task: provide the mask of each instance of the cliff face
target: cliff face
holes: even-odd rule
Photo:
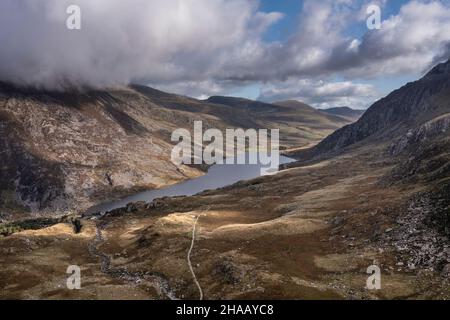
[[[434,68],[424,77],[420,80],[406,85],[377,102],[355,123],[339,130],[327,138],[314,149],[313,154],[318,156],[340,152],[345,148],[367,139],[374,140],[387,141],[398,138],[406,134],[411,130],[415,130],[426,123],[432,124],[433,120],[450,112],[450,61],[439,65]],[[439,125],[437,121],[433,124]]]
[[[364,150],[369,154],[375,150],[385,150],[380,156],[395,166],[379,180],[381,187],[399,187],[414,194],[404,210],[398,210],[397,226],[389,236],[388,243],[393,244],[398,251],[408,256],[408,264],[414,268],[418,266],[435,268],[441,271],[450,261],[449,241],[450,237],[450,68],[450,61],[435,67],[420,80],[406,85],[373,105],[358,122],[340,129],[326,139],[311,151],[313,158],[328,158],[341,153],[348,155],[357,150]]]
[[[158,187],[200,174],[196,170],[187,168],[182,172],[172,165],[169,158],[171,146],[167,141],[171,131],[178,126],[185,125],[193,120],[188,114],[174,113],[151,103],[148,99],[134,91],[128,89],[83,93],[48,93],[26,90],[19,90],[3,85],[1,89],[0,102],[0,144],[2,156],[0,158],[2,200],[13,197],[19,205],[37,211],[45,209],[55,211],[73,208],[82,209],[97,201],[135,189]]]

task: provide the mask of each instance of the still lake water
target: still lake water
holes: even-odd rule
[[[212,190],[231,185],[240,181],[250,180],[261,176],[262,165],[236,164],[227,165],[223,164],[217,164],[210,167],[207,173],[203,176],[190,180],[162,189],[141,192],[127,197],[120,200],[106,203],[95,206],[89,209],[87,213],[107,212],[115,209],[124,207],[128,204],[133,202],[144,201],[149,203],[158,198],[180,196],[191,196],[207,190]],[[290,158],[280,155],[280,165],[290,163],[297,160]]]

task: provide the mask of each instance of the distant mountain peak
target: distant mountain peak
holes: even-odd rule
[[[311,106],[303,102],[296,100],[288,100],[284,101],[281,101],[272,103],[275,105],[292,108],[294,108],[306,110],[316,110]]]
[[[324,109],[320,109],[323,111],[335,111],[333,110],[338,111],[362,111],[360,110],[353,109],[347,106],[343,106],[341,107],[335,107]]]
[[[347,106],[343,106],[341,107],[329,108],[328,110],[332,109],[336,110],[340,109],[341,110],[347,110],[345,111],[355,110]]]

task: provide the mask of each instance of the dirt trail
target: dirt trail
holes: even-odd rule
[[[193,250],[195,241],[196,231],[196,227],[200,216],[197,216],[195,221],[194,224],[192,234],[192,239],[190,248],[188,252],[187,259],[189,268],[194,279],[194,281],[199,291],[200,296],[199,299],[199,300],[203,300],[203,291],[197,278],[192,265],[191,260],[191,254]]]

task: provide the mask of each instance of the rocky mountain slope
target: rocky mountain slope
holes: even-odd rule
[[[381,186],[395,186],[411,190],[412,193],[404,208],[400,210],[397,222],[400,227],[394,230],[387,240],[408,256],[408,265],[412,268],[421,266],[440,270],[450,263],[450,184],[450,60],[435,67],[421,79],[402,87],[376,103],[365,113],[359,121],[337,131],[310,151],[306,156],[318,159],[348,154],[358,149],[377,150],[384,158],[387,167],[392,167],[380,180]]]
[[[2,155],[0,159],[2,171],[1,177],[2,201],[14,202],[32,211],[49,210],[62,211],[73,208],[82,209],[103,198],[145,188],[154,188],[201,174],[196,169],[186,168],[181,171],[171,164],[168,139],[173,129],[194,121],[193,116],[187,113],[175,112],[156,105],[135,91],[126,88],[118,90],[63,93],[45,92],[34,90],[23,90],[2,84],[0,91],[0,117],[1,129],[0,142]],[[200,116],[207,122],[218,122],[210,117]]]
[[[415,82],[409,83],[403,87],[393,92],[370,107],[363,115],[360,120],[337,131],[322,142],[314,149],[314,155],[321,155],[342,152],[344,148],[362,142],[367,143],[371,141],[389,141],[393,139],[402,139],[397,142],[397,152],[411,142],[419,142],[430,135],[439,135],[446,132],[450,110],[449,98],[450,94],[450,60],[435,67],[421,79]]]
[[[390,176],[385,179],[394,182],[403,181],[413,183],[423,182],[427,183],[448,181],[450,177],[449,161],[450,131],[450,60],[436,66],[420,80],[406,85],[377,102],[355,123],[338,130],[312,149],[311,155],[315,157],[328,157],[334,154],[341,154],[353,148],[378,145],[383,146],[387,157],[395,160],[398,164]]]
[[[73,209],[82,210],[98,202],[142,190],[156,188],[201,175],[202,171],[189,167],[176,168],[170,161],[172,146],[170,139],[172,131],[178,127],[192,129],[194,121],[203,121],[205,127],[212,127],[221,129],[238,127],[249,128],[281,128],[282,143],[286,148],[317,142],[327,134],[346,122],[342,120],[320,132],[314,127],[304,123],[302,110],[289,110],[289,116],[284,117],[278,113],[271,113],[281,107],[271,106],[257,113],[240,104],[234,106],[216,101],[203,101],[166,93],[150,88],[136,85],[131,87],[106,90],[89,90],[82,92],[47,92],[30,89],[22,89],[0,83],[0,193],[0,207],[2,212],[45,211],[55,212]]]

